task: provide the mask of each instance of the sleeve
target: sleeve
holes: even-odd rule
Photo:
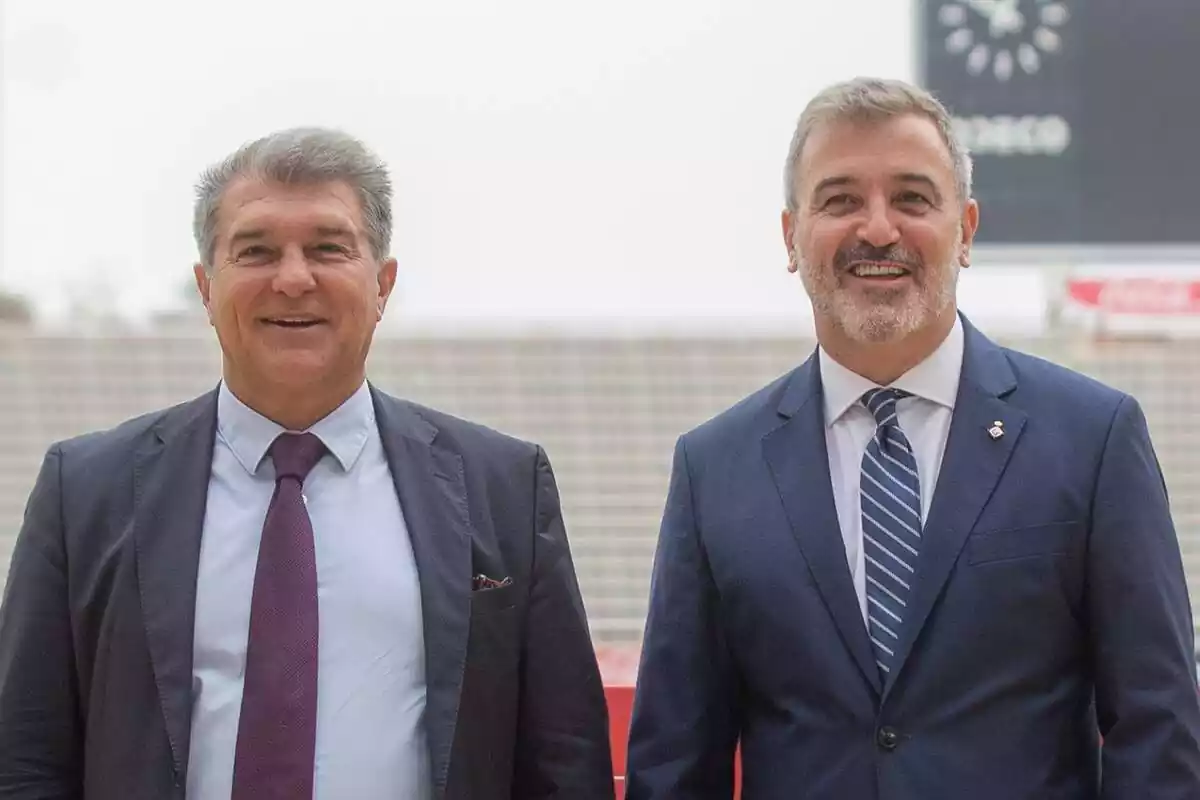
[[[733,796],[734,758],[738,738],[736,676],[719,621],[717,592],[697,524],[685,442],[681,438],[676,446],[671,480],[654,563],[649,607],[631,726],[627,774],[627,800],[728,800]]]
[[[1107,800],[1147,800],[1200,797],[1200,704],[1195,669],[1193,621],[1179,545],[1170,514],[1168,496],[1143,413],[1134,398],[1125,397],[1117,409],[1101,459],[1093,503],[1087,562],[1087,600],[1098,718],[1103,739],[1101,797]]]
[[[0,798],[7,800],[80,800],[82,796],[82,767],[83,737],[72,642],[62,515],[61,452],[56,445],[48,451],[30,496],[14,550],[0,614]]]
[[[602,681],[562,517],[556,482],[547,455],[538,447],[535,468],[535,535],[529,607],[522,655],[521,696],[513,796],[528,800],[611,800],[615,796],[607,708]]]

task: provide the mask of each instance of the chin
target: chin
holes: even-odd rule
[[[272,359],[272,363],[263,370],[263,376],[269,376],[272,383],[294,387],[306,387],[318,385],[329,378],[330,366],[327,359],[313,354],[306,357],[301,354],[290,354],[286,357]]]
[[[884,344],[901,340],[909,333],[892,322],[879,320],[872,320],[860,324],[844,326],[845,331],[849,338],[864,344]]]
[[[869,309],[857,308],[849,309],[839,316],[842,328],[849,338],[864,343],[881,344],[899,341],[918,331],[932,321],[929,315],[922,313],[921,309],[911,308],[882,308],[877,307]]]

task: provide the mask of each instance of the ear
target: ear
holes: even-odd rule
[[[398,270],[398,261],[394,258],[388,258],[382,263],[378,272],[377,320],[381,320],[385,311],[387,303],[394,288]]]
[[[794,234],[795,218],[793,212],[785,209],[781,215],[781,226],[786,250],[788,254],[788,271],[794,273],[798,270],[798,266],[794,246]]]
[[[970,253],[974,238],[979,226],[980,212],[978,202],[971,198],[964,206],[961,222],[961,234],[959,246],[959,264],[965,268],[970,266]]]
[[[194,264],[193,270],[197,288],[202,300],[210,325],[213,321],[213,315],[211,305],[211,277],[201,263],[198,262]]]

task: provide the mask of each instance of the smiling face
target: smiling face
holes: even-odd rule
[[[951,156],[934,123],[921,115],[911,114],[870,121],[844,120],[818,126],[806,143],[798,166],[796,210],[783,213],[784,234],[795,270],[799,272],[813,304],[819,335],[835,344],[894,342],[925,333],[939,341],[952,327],[956,311],[956,283],[960,266],[965,266],[970,244],[979,220],[975,201],[958,198]]]
[[[316,421],[305,418],[310,407],[327,414],[362,384],[370,343],[396,278],[396,260],[378,261],[371,251],[358,194],[345,182],[293,186],[242,176],[231,183],[221,198],[211,274],[200,265],[194,267],[197,284],[223,352],[225,383],[243,402],[280,423]]]

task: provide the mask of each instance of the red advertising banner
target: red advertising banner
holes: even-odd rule
[[[1200,266],[1157,269],[1140,266],[1124,267],[1100,267],[1089,270],[1079,270],[1067,279],[1063,305],[1063,319],[1090,330],[1114,334],[1191,337],[1200,336]]]

